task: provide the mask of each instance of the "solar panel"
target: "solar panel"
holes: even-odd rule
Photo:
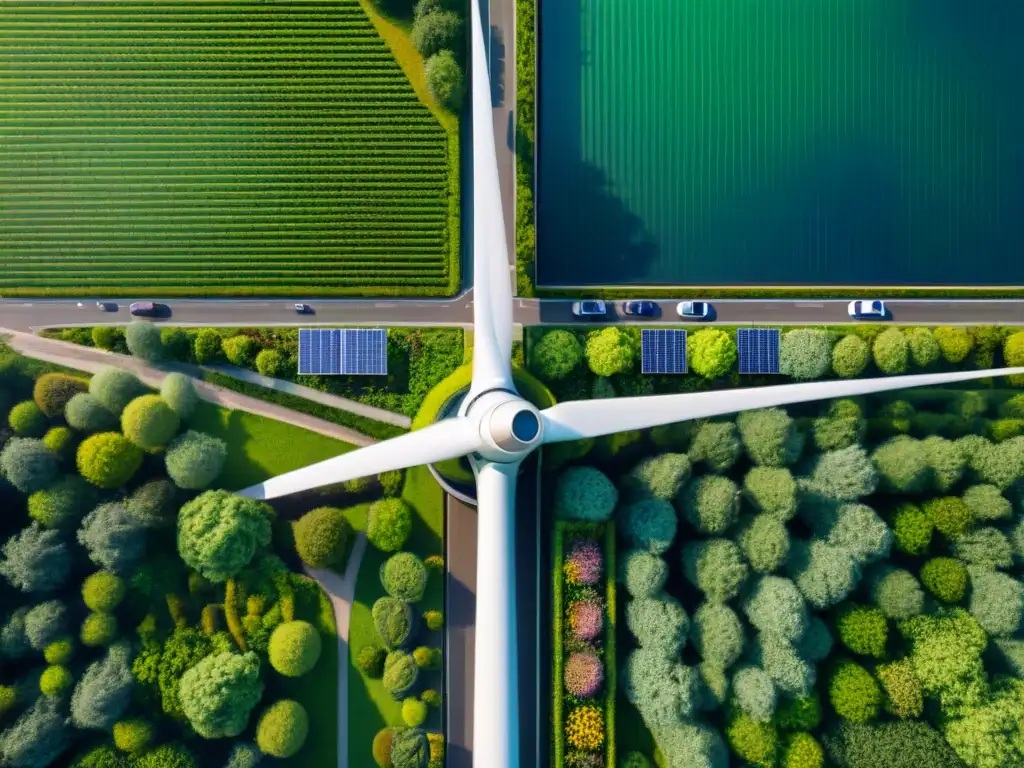
[[[737,341],[739,360],[739,370],[741,374],[779,374],[779,355],[780,333],[779,329],[738,329],[737,334]]]
[[[685,374],[687,370],[686,341],[686,331],[673,329],[644,329],[642,333],[642,372],[646,374]]]
[[[387,346],[386,329],[345,329],[341,332],[341,373],[356,375],[387,375]]]
[[[341,373],[341,329],[299,329],[299,367],[298,374],[303,375],[336,375]]]

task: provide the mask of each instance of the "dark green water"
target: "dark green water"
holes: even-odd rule
[[[1024,285],[1024,1],[1012,0],[541,0],[537,199],[538,280],[541,284]]]

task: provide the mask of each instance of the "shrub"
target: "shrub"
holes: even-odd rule
[[[96,326],[91,329],[90,334],[94,345],[98,348],[110,351],[113,350],[124,341],[124,333],[122,329],[112,326]]]
[[[395,729],[391,728],[384,728],[375,735],[372,748],[374,759],[379,768],[394,768],[391,759],[391,750]]]
[[[128,498],[126,506],[132,517],[147,526],[158,526],[171,523],[176,521],[178,511],[177,490],[171,482],[165,479],[150,481],[138,487]]]
[[[32,607],[25,616],[25,636],[30,646],[35,650],[42,651],[48,644],[64,634],[66,630],[68,617],[66,607],[60,600],[49,600]]]
[[[36,380],[33,391],[33,399],[38,408],[45,417],[52,418],[57,418],[63,415],[67,403],[77,394],[86,392],[88,382],[80,378],[60,373],[45,373]],[[12,427],[17,433],[17,429],[12,422]]]
[[[830,332],[814,329],[798,329],[782,334],[779,353],[780,372],[798,380],[809,380],[821,378],[829,372],[832,356],[832,342]]]
[[[427,705],[422,701],[413,697],[407,697],[402,703],[402,718],[406,726],[415,728],[420,726],[425,722],[428,712]]]
[[[983,484],[969,487],[963,493],[962,500],[966,504],[973,519],[981,521],[1006,520],[1012,517],[1012,506],[997,487]]]
[[[957,603],[963,598],[967,584],[967,571],[963,564],[953,558],[937,557],[926,562],[922,567],[920,572],[921,582],[930,593],[942,602],[951,603]]]
[[[179,554],[186,564],[213,582],[222,582],[234,576],[251,561],[256,552],[270,543],[273,511],[267,504],[223,491],[207,491],[183,506],[179,512],[177,540]]]
[[[618,764],[618,768],[655,768],[650,760],[642,753],[634,750],[622,756]]]
[[[165,356],[170,359],[186,362],[190,361],[192,343],[187,333],[183,329],[172,327],[163,327],[160,332],[161,340]]]
[[[861,574],[856,560],[846,551],[819,540],[814,539],[809,542],[798,540],[792,542],[787,570],[799,591],[811,606],[822,609],[838,604],[850,594],[859,581]]]
[[[953,608],[934,614],[925,614],[899,623],[898,629],[911,648],[908,659],[912,665],[914,674],[926,696],[944,696],[952,692],[955,698],[963,699],[963,693],[970,688],[983,685],[984,668],[980,657],[988,642],[986,632],[971,615],[961,609]]]
[[[844,550],[860,564],[868,563],[888,557],[892,542],[892,532],[870,507],[862,504],[844,504],[837,509],[833,520],[827,531],[826,542],[831,546]]]
[[[585,356],[592,372],[599,376],[605,377],[628,372],[634,367],[636,354],[636,347],[632,339],[622,329],[612,326],[599,331],[592,332],[588,337],[585,348]]]
[[[71,729],[66,725],[66,716],[57,701],[42,696],[0,736],[0,757],[5,765],[20,768],[43,768],[53,764],[72,741]]]
[[[738,359],[738,355],[735,342],[726,332],[716,329],[702,329],[693,334],[688,340],[687,348],[688,366],[692,372],[706,379],[716,379],[724,376],[732,370]]]
[[[790,643],[768,634],[760,634],[755,642],[751,658],[769,677],[779,692],[792,697],[806,696],[811,692],[816,679],[816,671],[814,666],[801,658],[795,648]]]
[[[755,666],[743,666],[735,671],[732,680],[732,688],[736,706],[752,720],[759,723],[767,723],[771,718],[777,703],[777,696],[775,686],[765,671]]]
[[[201,364],[220,362],[223,358],[222,337],[216,330],[209,328],[204,328],[196,334],[193,344],[193,351],[196,361]]]
[[[114,572],[125,572],[139,561],[145,550],[145,531],[141,522],[132,517],[121,504],[109,503],[100,505],[84,518],[77,535],[78,540],[86,549],[92,562],[105,569]]]
[[[40,692],[45,696],[50,697],[57,697],[62,695],[70,688],[74,681],[71,672],[66,667],[55,665],[51,665],[44,670],[40,678],[39,685]]]
[[[572,652],[565,662],[563,679],[566,690],[576,699],[581,700],[594,697],[600,690],[604,680],[604,667],[602,662],[593,651]]]
[[[730,719],[725,731],[727,742],[732,750],[749,765],[761,768],[776,768],[780,746],[777,730],[771,723],[758,722],[743,713],[739,713]]]
[[[76,685],[71,698],[71,721],[77,728],[108,731],[123,714],[129,705],[134,681],[129,665],[132,650],[124,645],[115,645],[108,650],[105,656],[88,667]]]
[[[179,685],[179,694],[183,713],[197,733],[205,739],[235,737],[245,729],[251,711],[261,698],[264,686],[260,678],[260,662],[255,653],[238,654],[230,652],[210,654],[183,673]],[[260,743],[260,749],[267,753],[264,743]],[[264,728],[257,727],[258,735]]]
[[[849,334],[842,337],[832,349],[832,369],[836,375],[842,378],[854,378],[861,375],[866,368],[870,358],[870,352],[867,342],[861,337],[855,334]]]
[[[179,417],[159,395],[143,395],[130,402],[122,412],[121,421],[122,430],[125,436],[141,448],[151,451],[163,447],[174,437],[180,426]]]
[[[923,505],[923,510],[935,529],[946,538],[954,541],[964,535],[973,523],[969,508],[961,499],[954,497],[927,500]]]
[[[454,50],[458,48],[462,30],[462,22],[458,14],[451,11],[441,10],[435,10],[417,16],[414,21],[411,35],[413,43],[422,56],[426,59],[443,50]]]
[[[285,699],[275,702],[264,710],[259,719],[256,730],[257,745],[262,752],[273,757],[288,758],[296,754],[305,743],[309,730],[309,722],[305,708],[297,701]]]
[[[972,588],[969,603],[970,612],[978,622],[991,636],[1008,636],[1014,634],[1019,627],[1024,610],[1024,586],[1008,575],[972,566],[969,571]]]
[[[906,336],[898,329],[891,328],[876,336],[873,345],[873,354],[876,365],[883,373],[890,375],[903,374],[907,372],[909,357],[909,343]]]
[[[83,622],[80,633],[80,640],[84,646],[93,648],[109,646],[117,637],[118,629],[116,617],[110,614],[94,612],[89,614]]]
[[[118,418],[95,396],[88,393],[80,393],[73,396],[67,403],[64,413],[66,421],[73,428],[86,433],[106,432],[118,429]]]
[[[924,595],[917,579],[908,571],[888,566],[882,566],[871,576],[871,599],[886,617],[897,620],[906,619],[921,613],[924,606]]]
[[[374,624],[386,647],[391,648],[396,648],[406,643],[412,634],[414,628],[412,611],[409,604],[391,597],[382,597],[375,602],[372,609],[372,615]]]
[[[444,624],[443,613],[437,610],[430,610],[424,613],[424,620],[429,630],[434,631],[438,631],[443,628]]]
[[[591,752],[596,751],[602,747],[605,739],[604,724],[604,716],[600,709],[592,705],[583,705],[577,707],[570,712],[567,718],[565,731],[567,741],[571,747],[582,751]]]
[[[278,350],[274,349],[263,349],[256,354],[255,362],[256,369],[259,374],[271,378],[283,378],[289,371],[288,360],[285,355]]]
[[[384,663],[387,653],[386,649],[377,645],[369,645],[361,648],[357,655],[356,665],[367,677],[374,678],[380,678],[383,673]]]
[[[627,626],[641,648],[664,654],[668,659],[676,656],[684,647],[690,623],[687,615],[681,604],[667,593],[655,598],[641,598],[630,601],[626,610]]]
[[[198,768],[198,763],[190,751],[183,745],[173,742],[162,744],[138,757],[133,761],[132,768]]]
[[[367,522],[367,537],[370,543],[378,549],[385,552],[394,552],[400,550],[412,531],[412,510],[406,502],[397,498],[381,499],[369,507]]]
[[[1004,680],[994,685],[991,695],[977,705],[967,708],[962,718],[946,722],[943,729],[946,740],[965,764],[979,768],[1000,768],[1004,766],[1020,764],[1024,757],[1022,749],[1022,721],[1024,717],[1021,682],[1017,680]]]
[[[940,358],[940,346],[930,329],[918,327],[905,331],[911,359],[914,365],[922,368],[930,366]]]
[[[705,422],[699,426],[691,443],[689,455],[692,462],[703,462],[710,470],[720,473],[725,472],[734,465],[742,452],[742,446],[734,422]]]
[[[837,613],[836,628],[840,639],[844,645],[856,654],[871,656],[881,659],[885,658],[885,649],[888,638],[888,625],[885,615],[880,609],[852,604],[844,604]]]
[[[891,714],[901,718],[919,717],[923,710],[923,696],[920,685],[914,675],[911,663],[907,660],[902,660],[879,666],[875,671],[885,695],[885,709]]]
[[[852,723],[865,723],[877,717],[882,701],[881,691],[876,681],[866,669],[850,661],[843,661],[837,664],[831,676],[828,689],[830,701],[837,715]]]
[[[252,337],[240,334],[222,340],[222,349],[229,363],[240,367],[251,368],[254,364],[256,356],[259,350],[256,342]]]
[[[62,458],[74,453],[75,444],[75,435],[69,428],[60,426],[50,428],[45,434],[42,439],[45,446],[58,456]]]
[[[935,328],[934,335],[944,360],[950,363],[960,363],[966,359],[973,349],[974,341],[967,329],[948,327]]]
[[[668,577],[668,567],[664,560],[656,555],[642,550],[629,550],[620,559],[620,578],[630,596],[635,598],[655,596],[661,592]]]
[[[774,723],[780,729],[786,731],[811,731],[818,727],[821,721],[821,706],[819,697],[815,692],[806,696],[784,699],[777,708]]]
[[[670,500],[676,496],[689,478],[691,469],[689,458],[684,454],[666,453],[644,459],[623,478],[624,487],[628,489],[630,498],[652,497]]]
[[[408,602],[417,602],[422,598],[425,591],[427,579],[427,572],[422,560],[415,555],[407,552],[401,552],[391,556],[381,567],[380,574],[381,582],[388,594],[393,597]]]
[[[765,466],[777,467],[793,463],[798,459],[803,450],[804,436],[796,427],[795,423],[782,408],[770,408],[742,412],[737,415],[737,427],[748,456],[754,464]]]
[[[633,547],[647,551],[653,554],[662,554],[670,547],[677,533],[677,519],[675,511],[670,503],[661,499],[651,498],[640,500],[621,509],[617,517],[619,528],[623,536]]]
[[[789,469],[773,467],[754,467],[744,476],[743,489],[744,497],[755,510],[783,521],[789,520],[797,511],[798,488],[797,484]]]
[[[923,765],[932,768],[962,768],[964,764],[955,754],[940,734],[924,722],[909,721],[859,725],[847,724],[836,730],[826,745],[835,764],[857,768],[916,768]]]
[[[568,609],[568,621],[570,629],[575,637],[586,642],[591,642],[597,639],[603,630],[603,606],[595,600],[585,599],[571,602]]]
[[[343,567],[346,559],[353,535],[352,527],[342,510],[331,507],[320,507],[304,514],[294,526],[295,545],[298,553],[303,562],[314,568]]]
[[[115,723],[113,727],[113,738],[115,746],[123,752],[131,754],[138,754],[146,750],[150,745],[154,736],[153,726],[148,721],[141,719],[134,719]]]
[[[15,434],[21,437],[41,437],[46,431],[48,424],[46,417],[34,401],[25,401],[15,405],[8,414],[8,423]]]
[[[31,494],[44,489],[53,483],[58,474],[58,458],[41,440],[17,437],[9,439],[0,454],[0,477],[6,478],[9,483],[22,493]]]
[[[268,656],[271,666],[278,672],[287,677],[301,677],[312,670],[320,657],[321,649],[321,637],[311,623],[299,620],[283,622],[275,628],[270,638]]]
[[[965,534],[954,542],[952,548],[954,555],[967,564],[988,569],[1010,569],[1013,564],[1013,548],[1005,534],[993,527],[983,527]]]
[[[892,518],[894,544],[899,551],[909,555],[922,555],[928,550],[934,526],[930,518],[916,505],[909,503],[903,503],[896,510]]]
[[[687,519],[699,532],[710,535],[721,534],[731,527],[738,517],[740,493],[735,483],[726,477],[710,475],[697,478],[688,485],[682,496],[682,506]]]
[[[136,320],[128,324],[125,329],[125,338],[128,349],[131,354],[144,360],[152,362],[160,360],[164,357],[164,352],[160,329],[151,322]]]
[[[872,458],[880,477],[882,488],[892,493],[907,494],[919,493],[925,490],[930,481],[930,466],[927,452],[922,442],[906,436],[897,436],[884,443],[873,451]]]
[[[531,347],[530,369],[541,378],[550,381],[557,381],[565,378],[576,369],[583,359],[583,350],[575,334],[565,330],[553,330],[545,333],[537,343]]]
[[[737,544],[727,539],[711,539],[709,540],[688,542],[683,549],[683,572],[688,581],[702,591],[710,602],[724,602],[738,595],[749,573],[749,569]]]
[[[818,616],[811,616],[808,622],[807,628],[803,635],[795,642],[796,647],[801,656],[812,662],[820,662],[827,658],[831,652],[833,644],[833,638],[828,628]]]
[[[807,626],[808,616],[804,601],[794,583],[790,580],[774,576],[762,576],[753,586],[743,602],[743,611],[752,625],[761,632],[771,633],[785,640],[795,640],[803,634]]]
[[[857,444],[846,448],[827,452],[820,455],[815,461],[807,485],[808,490],[835,501],[855,501],[860,498],[874,493],[878,485],[878,473],[864,449]]]
[[[815,420],[813,424],[813,435],[815,444],[820,451],[831,451],[850,447],[860,442],[864,438],[865,424],[862,418],[836,417],[823,417]]]
[[[28,514],[47,528],[66,528],[73,527],[96,501],[96,496],[93,489],[84,479],[77,475],[66,475],[44,490],[37,491],[28,497]]]
[[[50,592],[60,588],[64,583],[70,570],[71,563],[70,552],[57,531],[44,529],[36,521],[7,540],[3,546],[0,573],[15,587],[25,592]]]
[[[753,570],[760,573],[772,573],[783,566],[788,556],[790,544],[789,535],[783,521],[763,513],[751,519],[742,528],[737,538],[743,553]]]
[[[560,476],[555,489],[554,508],[557,516],[564,519],[604,522],[610,518],[618,499],[618,493],[613,483],[600,471],[592,467],[581,466],[568,468]]]
[[[55,665],[66,666],[71,660],[74,654],[74,646],[72,640],[67,637],[60,637],[48,644],[44,650],[44,658],[47,663],[51,665]]]
[[[458,112],[462,107],[466,89],[464,75],[451,51],[443,50],[427,58],[425,66],[425,75],[428,88],[435,100],[445,108],[453,112]]]
[[[198,402],[199,398],[191,378],[181,373],[172,372],[166,375],[161,384],[160,395],[163,400],[180,419],[186,419],[191,416]]]
[[[89,380],[89,393],[98,399],[101,404],[116,417],[120,417],[121,413],[128,403],[137,397],[147,393],[147,388],[137,377],[125,370],[111,366],[100,370]]]
[[[101,489],[112,489],[123,485],[131,479],[142,464],[143,453],[140,448],[123,435],[112,432],[96,434],[86,438],[78,447],[76,461],[79,471],[86,480]]]
[[[421,696],[421,700],[430,707],[439,707],[441,704],[441,695],[435,689],[427,689]]]
[[[207,488],[222,472],[227,456],[227,446],[224,441],[201,432],[190,430],[175,438],[166,451],[165,462],[168,475],[178,487],[193,490],[201,490]]]
[[[820,744],[810,733],[795,733],[789,735],[784,742],[781,763],[782,768],[821,768],[824,764],[824,753]]]
[[[568,553],[565,558],[563,569],[567,582],[574,585],[594,586],[599,582],[603,574],[603,555],[600,545],[594,540],[583,538],[576,538],[570,542]]]
[[[680,664],[678,660],[666,655],[663,649],[646,649],[642,648],[630,653],[624,671],[624,690],[628,699],[635,704],[646,722],[658,728],[677,723],[681,717],[687,717],[693,714],[700,700],[699,678],[694,669]]]
[[[932,484],[939,492],[947,492],[961,480],[965,465],[965,461],[962,455],[953,442],[939,436],[928,436],[922,442],[932,473]]]
[[[416,684],[419,668],[411,654],[400,650],[394,650],[389,652],[385,660],[384,671],[382,681],[384,689],[396,700],[402,700]]]
[[[739,618],[733,610],[724,604],[705,603],[695,612],[690,631],[691,643],[704,661],[723,669],[727,668],[739,660],[744,644],[744,631]]]

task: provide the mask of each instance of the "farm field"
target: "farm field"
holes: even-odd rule
[[[115,3],[13,2],[0,5],[0,177],[8,181],[0,189],[0,295],[357,295],[446,295],[458,288],[458,139],[419,98],[357,0],[326,3]]]

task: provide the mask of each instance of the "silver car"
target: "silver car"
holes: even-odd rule
[[[572,306],[572,312],[574,316],[582,318],[593,318],[602,317],[607,314],[607,306],[603,300],[581,300],[583,301],[574,302]]]
[[[848,308],[849,317],[853,319],[885,319],[887,312],[886,307],[884,302],[880,300],[854,300],[849,303]]]
[[[677,306],[677,314],[684,319],[702,320],[709,318],[711,306],[707,302],[701,301],[682,301]]]

